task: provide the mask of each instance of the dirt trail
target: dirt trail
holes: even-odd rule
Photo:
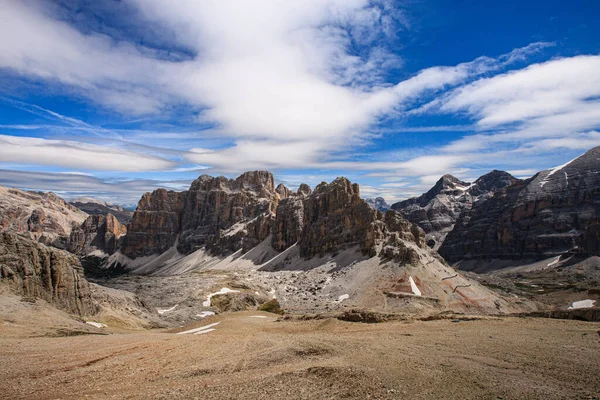
[[[522,399],[597,398],[600,393],[600,342],[597,332],[599,324],[561,320],[504,318],[469,321],[392,322],[381,324],[357,324],[335,320],[287,321],[277,322],[272,314],[244,312],[212,317],[177,330],[51,338],[45,337],[18,339],[13,335],[0,337],[0,379],[3,383],[0,398],[13,399],[100,399],[113,398],[258,399],[371,398],[390,399],[401,398]],[[199,335],[173,333],[216,323],[212,332]],[[258,314],[269,318],[252,318]]]

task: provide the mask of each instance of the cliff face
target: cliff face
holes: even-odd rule
[[[273,227],[272,246],[280,252],[295,244],[299,246],[301,256],[307,258],[328,253],[332,253],[356,246],[365,254],[372,256],[381,254],[385,257],[410,257],[401,251],[392,252],[388,247],[401,246],[400,242],[407,241],[419,246],[424,246],[424,233],[394,211],[389,211],[384,215],[380,211],[372,209],[367,202],[361,199],[358,185],[352,183],[345,178],[338,178],[329,184],[321,182],[312,193],[305,190],[301,193],[311,193],[294,196],[282,201],[277,208],[275,221]]]
[[[0,232],[12,232],[25,234],[29,237],[40,242],[64,249],[73,225],[78,226],[87,218],[87,214],[69,204],[53,193],[31,192],[12,188],[10,189],[0,186]]]
[[[154,192],[144,194],[141,199],[134,214],[127,227],[128,233],[125,237],[121,252],[132,258],[148,255],[161,253],[169,249],[175,244],[177,237],[181,230],[181,216],[185,201],[185,192],[177,192],[158,189]]]
[[[0,279],[3,284],[7,284],[15,293],[28,297],[44,299],[58,308],[73,314],[84,315],[94,314],[97,310],[91,294],[89,285],[83,274],[83,270],[77,257],[65,251],[49,247],[20,235],[3,231],[0,235]]]
[[[221,254],[236,250],[251,243],[263,240],[268,236],[271,216],[279,200],[279,194],[275,191],[273,175],[265,171],[246,172],[236,179],[204,175],[195,180],[188,191],[178,193],[161,189],[143,196],[128,226],[128,233],[125,239],[121,252],[131,258],[165,252],[177,242],[177,248],[181,253],[188,254],[204,246],[209,250],[217,254]],[[251,220],[253,224],[250,229],[242,229]]]
[[[92,215],[87,218],[81,226],[72,229],[67,245],[67,250],[78,255],[86,255],[97,250],[109,255],[116,251],[119,244],[119,239],[127,233],[126,227],[119,222],[116,217],[111,214],[104,215]]]
[[[426,233],[427,244],[435,250],[438,250],[462,213],[470,210],[474,203],[484,201],[490,197],[497,191],[518,181],[515,177],[505,172],[495,170],[477,179],[473,184],[461,181],[451,175],[445,175],[426,193],[419,197],[413,198],[393,204],[391,208],[400,212],[410,221],[420,226]]]
[[[557,255],[567,251],[587,252],[591,254],[597,254],[597,231],[595,227],[600,218],[600,148],[595,148],[567,164],[536,174],[533,178],[508,187],[498,192],[490,199],[474,206],[470,212],[463,215],[440,249],[440,254],[450,261],[473,258],[533,258]]]
[[[120,252],[131,258],[163,253],[177,243],[177,249],[180,254],[189,254],[201,248],[214,255],[227,255],[239,250],[248,251],[270,236],[272,247],[277,251],[282,251],[297,243],[301,257],[308,258],[356,246],[366,254],[375,255],[398,241],[408,240],[420,247],[424,244],[423,232],[395,212],[385,215],[373,209],[360,197],[358,185],[350,183],[346,178],[339,178],[328,184],[323,182],[313,191],[304,183],[295,194],[281,185],[275,190],[273,176],[269,172],[255,171],[243,174],[236,179],[203,175],[193,182],[189,190],[179,193],[160,190],[144,195],[130,223]],[[388,250],[386,256],[397,257],[401,253]],[[87,243],[90,239],[73,241],[79,243]]]

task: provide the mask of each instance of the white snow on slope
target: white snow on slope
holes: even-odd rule
[[[97,322],[90,321],[86,321],[86,324],[93,326],[97,328],[103,328],[107,327],[107,325]]]
[[[338,297],[338,302],[340,302],[340,303],[345,300],[349,298],[350,297],[349,294],[343,294]]]
[[[552,266],[558,263],[560,259],[560,256],[556,256],[554,260],[551,262],[547,264],[547,268],[548,267]]]
[[[216,292],[210,294],[207,296],[207,300],[203,302],[203,306],[206,307],[210,307],[211,305],[211,298],[216,295],[218,295],[230,293],[239,293],[239,291],[230,289],[225,287]]]
[[[567,308],[569,309],[576,309],[589,308],[593,307],[596,302],[596,300],[587,299],[585,300],[578,301],[571,303],[573,304]]]
[[[420,290],[416,284],[412,276],[409,276],[409,280],[411,287],[411,289],[416,296],[421,296],[422,294]]]
[[[570,164],[574,161],[581,157],[582,156],[579,156],[564,164],[555,167],[550,169],[550,172],[546,176],[540,183],[540,187],[542,187],[547,183],[550,176],[551,176],[558,171],[562,170],[562,169]],[[568,183],[568,177],[565,171],[565,178],[567,181],[567,185]]]
[[[196,317],[203,318],[204,318],[215,315],[215,312],[209,311],[203,311],[199,314],[196,314]]]
[[[175,333],[179,335],[186,334],[195,334],[209,329],[219,324],[221,322],[215,322],[217,323],[210,324],[202,327],[196,328],[190,330],[177,333]]]
[[[173,311],[177,306],[178,308],[178,304],[177,304],[170,308],[158,308],[156,309],[159,315],[160,313],[160,315]]]
[[[208,329],[204,330],[194,333],[194,335],[196,335],[205,334],[215,330],[216,329]]]

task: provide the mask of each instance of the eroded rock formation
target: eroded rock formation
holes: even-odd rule
[[[405,251],[389,251],[392,246],[402,246],[401,242],[408,241],[420,247],[424,245],[424,234],[422,230],[407,221],[397,212],[389,211],[384,214],[371,208],[368,203],[360,198],[359,187],[341,176],[329,184],[320,183],[311,194],[292,197],[281,202],[277,209],[273,230],[272,245],[277,251],[282,251],[297,243],[300,249],[300,255],[305,258],[337,252],[355,246],[361,249],[363,253],[372,256],[379,254],[386,247],[385,256],[394,258],[399,257],[406,261],[411,257]]]
[[[87,255],[98,250],[103,253],[108,255],[112,254],[116,251],[119,244],[119,239],[127,233],[126,227],[119,222],[116,217],[109,213],[105,216],[101,215],[91,215],[85,220],[81,226],[72,229],[67,246],[67,250],[78,255]]]
[[[9,286],[13,292],[31,298],[41,298],[58,308],[73,314],[84,315],[95,314],[97,307],[92,298],[89,285],[83,274],[83,270],[77,257],[65,251],[50,247],[23,236],[8,232],[2,232],[0,236],[0,274],[1,282]]]
[[[128,231],[121,252],[131,258],[147,255],[159,254],[174,246],[176,242],[178,251],[187,254],[204,247],[216,254],[224,254],[263,240],[268,236],[273,213],[279,201],[279,194],[275,191],[273,175],[266,171],[245,172],[236,179],[203,175],[194,181],[188,191],[176,192],[159,189],[143,196],[128,227]]]
[[[72,206],[53,193],[23,191],[15,188],[7,188],[0,186],[0,232],[7,232],[22,233],[39,242],[61,248],[65,248],[70,233],[73,226],[78,226],[89,216],[82,211]]]

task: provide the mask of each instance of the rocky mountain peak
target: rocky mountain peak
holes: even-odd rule
[[[176,244],[179,252],[188,254],[204,246],[215,252],[236,250],[245,246],[244,242],[258,239],[250,236],[256,235],[263,239],[269,232],[265,227],[280,198],[274,187],[274,177],[269,171],[249,171],[234,179],[228,179],[222,176],[216,177],[202,175],[193,182],[188,191],[176,192],[159,189],[143,196],[129,225],[129,231],[124,241],[122,253],[132,258],[141,256],[162,253]],[[237,229],[243,224],[253,220],[259,225],[249,229]]]
[[[347,178],[343,177],[339,177],[330,183],[322,182],[315,188],[314,193],[316,194],[335,191],[336,192],[345,193],[351,195],[360,195],[359,184],[352,184]]]
[[[364,200],[374,209],[383,212],[384,212],[390,209],[390,205],[386,202],[384,198],[380,197],[375,197],[377,198],[368,198]]]
[[[439,190],[458,189],[457,188],[461,189],[465,187],[468,187],[470,183],[462,181],[454,176],[450,174],[445,174],[438,180],[433,187]]]
[[[472,185],[449,174],[442,176],[430,190],[423,195],[393,204],[392,209],[400,211],[407,219],[421,227],[426,232],[428,245],[436,250],[441,246],[447,235],[453,228],[460,215],[471,208],[473,202],[484,200],[491,197],[496,191],[520,181],[504,171],[495,170],[480,177]]]
[[[74,227],[71,232],[67,245],[67,250],[78,255],[87,255],[98,250],[103,253],[108,255],[112,254],[117,250],[119,243],[119,239],[127,233],[126,227],[120,223],[116,217],[109,213],[106,216],[102,215],[91,215],[78,227]]]
[[[250,171],[244,173],[237,178],[235,180],[239,188],[246,188],[258,190],[262,190],[263,189],[271,193],[275,191],[274,178],[272,173],[268,171]]]
[[[297,191],[297,194],[300,195],[309,195],[312,191],[309,185],[302,183],[299,187]]]
[[[494,170],[477,179],[469,190],[470,193],[474,196],[479,196],[486,193],[493,192],[516,183],[519,180],[506,171]]]
[[[292,194],[291,190],[286,187],[283,183],[280,183],[276,188],[275,190],[281,200],[285,199],[291,196]]]
[[[483,202],[479,201],[475,203],[472,209],[458,220],[454,229],[448,236],[440,250],[440,254],[450,261],[500,258],[518,260],[555,256],[568,252],[584,252],[594,240],[594,227],[599,221],[598,211],[600,194],[600,147],[597,147],[562,165],[540,172],[528,180],[519,181],[496,192],[494,196]]]

